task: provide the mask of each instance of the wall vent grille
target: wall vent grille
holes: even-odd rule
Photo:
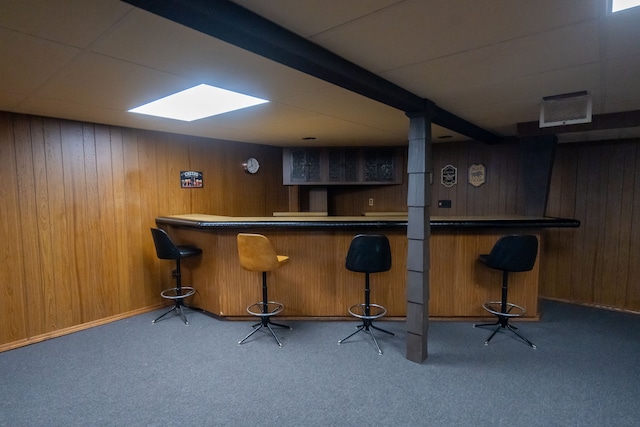
[[[573,124],[588,123],[592,122],[592,101],[591,96],[587,91],[558,95],[544,97],[540,109],[539,128],[545,127],[560,126]]]

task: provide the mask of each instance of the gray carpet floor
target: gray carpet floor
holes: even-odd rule
[[[361,332],[340,346],[336,341],[352,332],[357,322],[291,321],[292,330],[276,330],[284,345],[280,349],[270,335],[259,331],[241,347],[236,343],[250,331],[252,322],[224,321],[196,312],[189,312],[189,327],[173,314],[155,325],[151,323],[161,310],[13,350],[0,353],[0,426],[356,426],[361,425],[432,426],[640,426],[640,316],[546,301],[541,304],[542,321],[517,323],[522,333],[539,347],[534,350],[511,334],[499,332],[487,347],[483,344],[491,331],[472,327],[471,322],[430,322],[428,359],[422,365],[406,360],[404,322],[380,321],[378,325],[396,333],[396,337],[376,334],[384,354],[379,356],[369,336]]]

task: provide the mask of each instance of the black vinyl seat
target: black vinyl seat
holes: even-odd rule
[[[362,324],[357,327],[356,331],[344,338],[338,341],[339,345],[359,332],[364,331],[370,335],[381,356],[382,352],[374,335],[371,330],[372,328],[393,336],[393,333],[373,325],[373,320],[383,317],[387,311],[383,306],[370,303],[370,273],[384,272],[390,270],[392,261],[390,245],[387,237],[383,235],[358,234],[352,240],[346,258],[345,266],[349,271],[365,273],[365,282],[364,303],[353,305],[348,310],[351,315],[362,320]]]
[[[181,259],[196,256],[202,254],[202,250],[197,247],[189,245],[175,245],[169,236],[164,230],[156,228],[151,228],[151,231],[158,259],[166,259],[175,260],[176,264],[175,270],[173,270],[172,275],[176,280],[176,286],[162,291],[161,294],[162,298],[173,300],[174,305],[171,309],[154,320],[153,323],[155,323],[173,311],[181,316],[185,324],[189,325],[183,310],[184,305],[184,299],[193,295],[196,290],[192,287],[183,287],[181,280]]]
[[[490,268],[499,270],[503,273],[501,301],[491,301],[483,304],[484,309],[497,317],[497,321],[493,323],[474,324],[475,327],[497,326],[493,332],[485,342],[486,346],[501,328],[512,332],[525,342],[535,349],[536,347],[532,342],[517,332],[518,328],[508,323],[510,318],[522,317],[526,313],[524,307],[508,302],[508,272],[524,272],[532,270],[535,264],[538,251],[538,240],[536,236],[530,235],[512,235],[502,237],[497,241],[489,254],[480,255],[479,260]]]

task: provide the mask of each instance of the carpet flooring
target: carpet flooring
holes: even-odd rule
[[[420,364],[406,360],[404,322],[388,321],[377,324],[397,334],[393,337],[381,333],[375,334],[384,353],[380,356],[369,336],[361,332],[339,346],[336,342],[354,330],[356,321],[285,321],[293,330],[275,329],[284,346],[280,349],[270,335],[260,330],[241,346],[236,343],[250,331],[252,322],[220,320],[197,312],[188,312],[189,327],[173,314],[155,324],[150,323],[163,309],[10,351],[0,353],[0,426],[349,426],[372,425],[413,426],[640,426],[640,316],[543,300],[540,322],[517,322],[520,332],[538,346],[534,350],[509,333],[499,332],[487,347],[483,344],[491,331],[473,327],[471,322],[431,321],[429,331],[429,358]]]

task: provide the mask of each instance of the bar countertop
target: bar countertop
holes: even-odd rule
[[[408,221],[406,215],[393,216],[388,214],[377,216],[373,212],[365,216],[285,216],[263,217],[237,217],[202,214],[189,214],[162,216],[156,218],[156,224],[201,229],[215,229],[234,228],[238,229],[259,228],[304,228],[308,229],[337,228],[349,229],[362,227],[371,228],[399,228],[406,227]],[[430,218],[430,227],[435,230],[458,229],[507,228],[574,228],[580,226],[580,220],[550,217],[505,216],[435,216]]]

